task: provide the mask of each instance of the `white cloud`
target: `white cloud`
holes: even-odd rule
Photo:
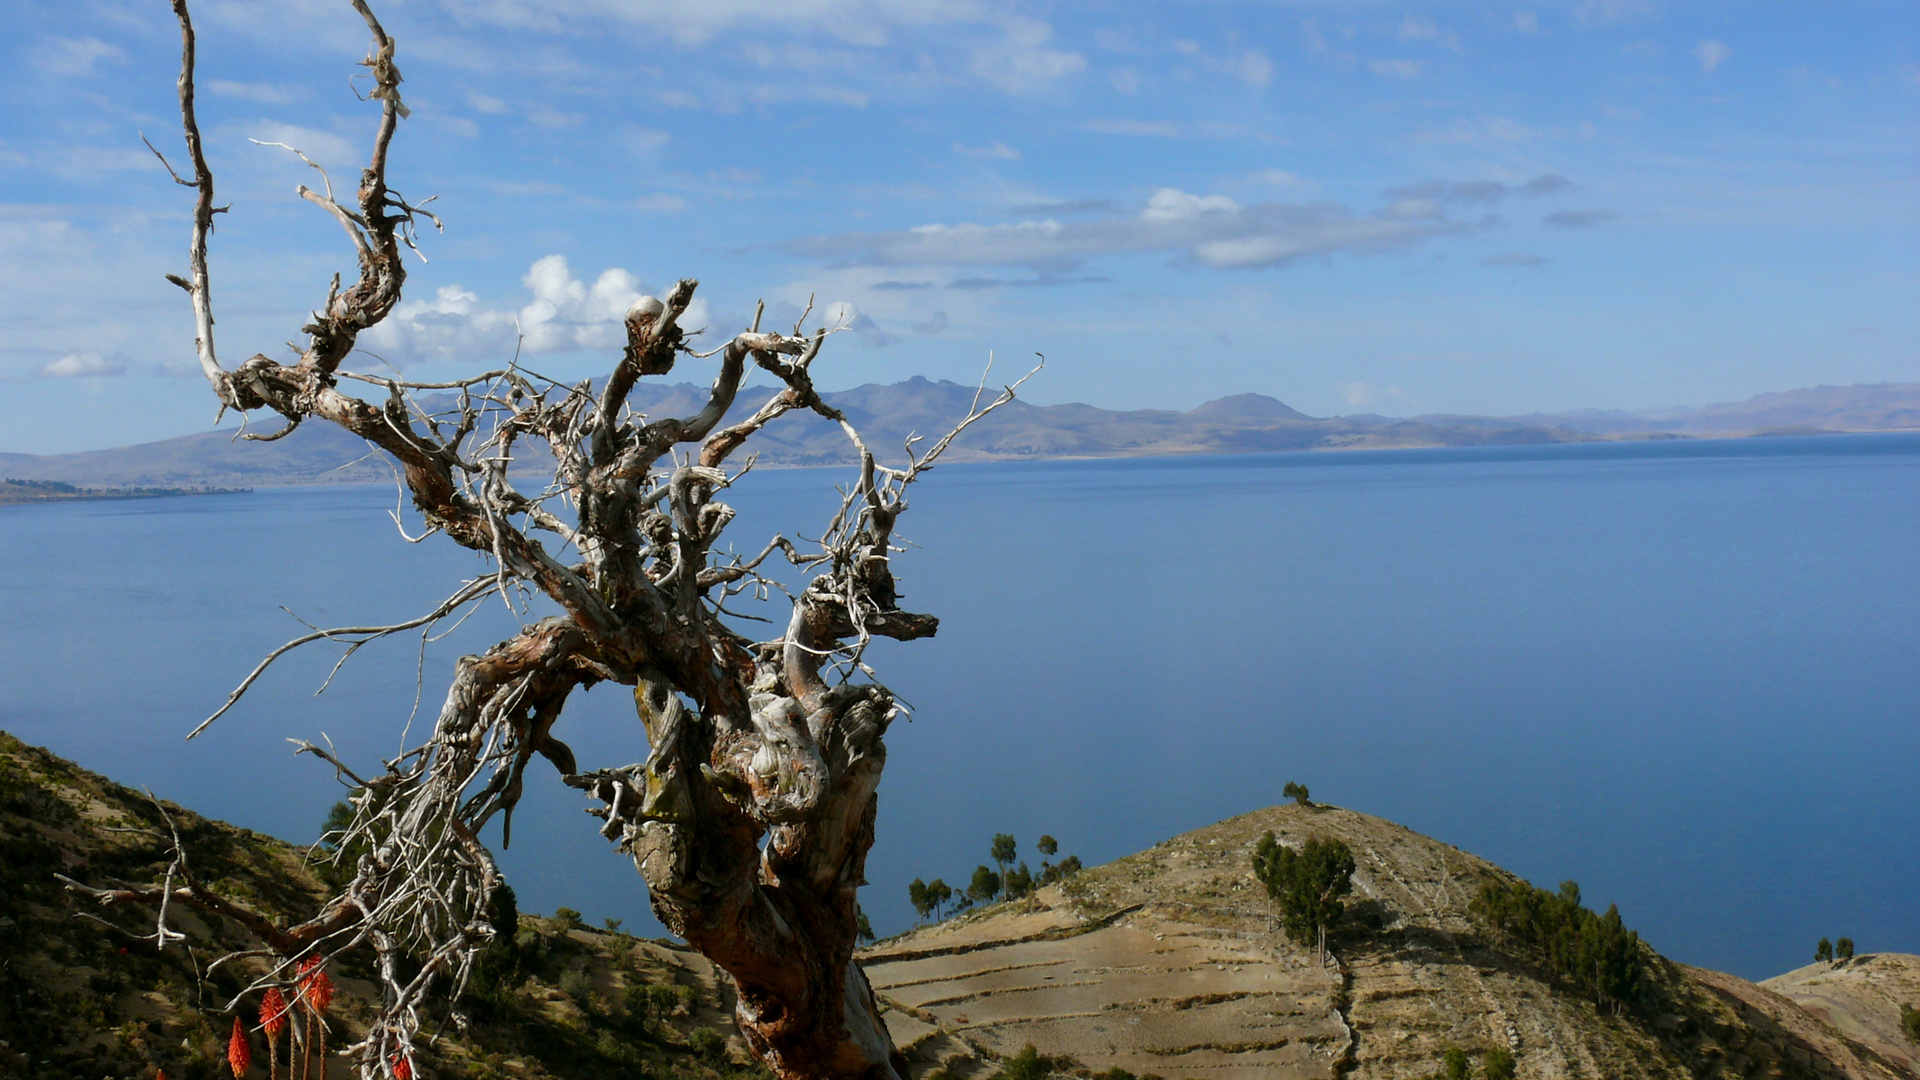
[[[1180,138],[1183,133],[1179,125],[1171,122],[1118,119],[1114,120],[1091,120],[1082,125],[1083,130],[1099,134],[1161,137],[1166,138]]]
[[[1207,214],[1231,214],[1241,209],[1235,201],[1225,195],[1196,196],[1171,188],[1162,188],[1151,197],[1141,215],[1141,220],[1149,222],[1167,222],[1184,220]]]
[[[1537,16],[1534,12],[1527,10],[1520,10],[1513,13],[1510,25],[1514,32],[1529,36],[1543,33],[1539,25]]]
[[[1264,87],[1270,83],[1274,69],[1272,61],[1263,54],[1249,49],[1238,57],[1228,61],[1228,68],[1249,84],[1258,87]]]
[[[817,30],[854,45],[885,45],[892,30],[905,27],[962,24],[987,20],[994,12],[973,0],[790,0],[776,5],[756,0],[703,0],[699,3],[684,3],[677,0],[451,0],[447,5],[464,18],[501,26],[557,31],[587,26],[628,25],[638,32],[669,37],[679,44],[700,44],[739,28],[766,28],[784,32]]]
[[[123,363],[109,360],[96,352],[81,352],[68,354],[43,366],[39,372],[40,376],[51,378],[76,378],[120,376],[126,374],[127,368]]]
[[[1703,72],[1711,72],[1732,55],[1733,50],[1725,43],[1710,39],[1701,41],[1694,53],[1700,61]]]
[[[1381,387],[1369,382],[1351,382],[1338,385],[1345,401],[1352,407],[1365,407],[1385,399],[1401,399],[1405,397],[1404,391],[1396,385]]]
[[[1571,229],[1584,229],[1616,220],[1618,216],[1614,211],[1603,209],[1583,209],[1562,211],[1546,215],[1541,220],[1543,225],[1556,228]]]
[[[264,121],[245,126],[247,136],[264,143],[279,143],[295,148],[320,165],[349,192],[358,180],[358,171],[365,153],[349,140],[329,132],[280,122]],[[306,166],[280,147],[262,147],[261,151],[284,159],[301,170]],[[304,184],[313,174],[309,172],[300,179]]]
[[[1404,17],[1398,32],[1399,40],[1403,42],[1432,41],[1450,49],[1459,50],[1458,36],[1450,31],[1443,31],[1433,18],[1408,14]]]
[[[1118,93],[1130,96],[1138,92],[1140,80],[1138,73],[1130,68],[1120,68],[1109,73],[1109,82]]]
[[[512,355],[516,332],[525,336],[520,348],[524,354],[618,349],[625,343],[623,321],[629,306],[647,291],[639,280],[623,268],[607,268],[590,284],[574,277],[565,257],[555,254],[534,262],[522,281],[532,299],[517,310],[488,308],[476,294],[457,285],[440,286],[432,300],[404,300],[387,319],[364,335],[370,349],[397,363],[434,358],[489,359]],[[703,301],[696,299],[680,322],[688,331],[704,328],[710,315]]]
[[[1585,0],[1574,9],[1574,20],[1583,26],[1593,26],[1637,22],[1657,18],[1659,13],[1655,5],[1647,0]]]
[[[1016,17],[1007,19],[1004,25],[1004,40],[974,50],[969,67],[975,76],[1009,94],[1019,95],[1042,91],[1059,79],[1079,71],[1086,66],[1085,58],[1078,53],[1045,48],[1053,33],[1049,24],[1035,20]]]
[[[658,213],[669,213],[681,211],[688,205],[686,199],[678,195],[665,192],[657,192],[637,198],[634,203],[635,207],[644,211]]]
[[[1452,220],[1434,202],[1419,208],[1398,203],[1389,211],[1364,216],[1333,203],[1241,205],[1225,195],[1199,195],[1163,187],[1136,215],[1064,223],[1051,219],[1004,224],[932,224],[897,232],[819,237],[793,242],[789,249],[804,255],[857,260],[873,266],[1026,266],[1046,276],[1066,270],[1096,255],[1172,251],[1198,264],[1219,268],[1270,267],[1337,252],[1375,252],[1401,248],[1435,237],[1478,231],[1487,224]]]
[[[1368,63],[1368,69],[1375,75],[1409,80],[1417,77],[1427,64],[1425,60],[1395,59],[1377,59]]]
[[[953,145],[953,150],[963,155],[980,158],[988,158],[1015,161],[1022,159],[1020,152],[998,141],[985,146],[971,147],[956,141]]]
[[[246,83],[215,79],[208,80],[202,84],[208,91],[218,96],[253,101],[265,104],[287,104],[302,96],[299,88],[266,83]]]
[[[46,40],[34,56],[39,67],[55,75],[84,77],[93,75],[95,66],[100,60],[124,61],[125,53],[119,47],[93,37],[84,37],[71,39],[55,37]]]

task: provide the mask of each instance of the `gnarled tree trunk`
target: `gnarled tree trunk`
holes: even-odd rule
[[[493,572],[461,585],[434,613],[395,626],[342,628],[306,636],[271,654],[207,723],[233,705],[265,666],[294,645],[323,637],[357,643],[445,619],[493,594],[537,589],[562,609],[480,655],[461,658],[430,738],[365,779],[313,746],[356,784],[355,819],[340,850],[365,850],[345,891],[310,922],[283,931],[260,919],[254,928],[285,961],[254,987],[287,982],[291,963],[355,946],[374,950],[383,976],[382,1012],[355,1053],[363,1077],[389,1076],[409,1054],[421,1007],[437,983],[458,993],[476,953],[498,931],[487,922],[498,873],[479,836],[497,814],[507,843],[526,768],[537,754],[602,803],[603,834],[633,856],[661,920],[734,977],[740,994],[736,1018],[753,1051],[783,1078],[904,1078],[905,1070],[852,953],[864,862],[873,840],[886,730],[900,710],[860,661],[870,639],[932,637],[937,619],[900,610],[890,561],[906,489],[966,426],[1013,397],[1013,387],[970,411],[943,440],[894,469],[878,463],[853,426],[816,391],[809,370],[834,326],[779,335],[754,324],[716,349],[719,367],[706,406],[690,417],[641,417],[626,404],[639,378],[667,374],[690,348],[679,322],[697,287],[688,279],[626,314],[627,345],[602,384],[561,385],[512,366],[451,383],[421,384],[343,371],[359,335],[394,310],[406,276],[401,252],[426,214],[387,186],[387,150],[404,116],[394,44],[364,0],[349,0],[372,34],[367,60],[382,121],[354,200],[298,189],[342,224],[358,254],[359,279],[343,290],[336,276],[294,364],[256,355],[230,371],[217,358],[206,250],[216,205],[194,111],[195,38],[185,0],[172,0],[184,36],[180,96],[191,174],[175,180],[196,190],[189,277],[171,279],[192,296],[202,368],[223,408],[275,411],[292,427],[314,418],[352,430],[392,458],[429,529],[492,559]],[[767,425],[791,411],[816,413],[842,428],[859,469],[818,540],[804,548],[778,535],[752,560],[713,551],[734,512],[717,498],[744,468],[728,473],[731,456]],[[650,745],[644,762],[585,773],[552,731],[573,688],[606,681],[630,685]],[[779,590],[758,568],[775,552],[809,576],[775,638],[755,642],[721,619],[727,598]],[[192,882],[181,853],[181,883],[153,889],[87,890],[102,900],[176,901],[235,914]],[[773,375],[783,387],[749,414],[726,424],[749,364]],[[527,451],[552,455],[552,482],[525,494],[507,476]],[[434,412],[413,399],[419,389],[455,393],[456,403]],[[385,389],[378,405],[342,392],[348,379]],[[417,973],[397,958],[425,958]]]

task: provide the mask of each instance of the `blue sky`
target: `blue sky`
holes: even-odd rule
[[[1521,5],[1340,3],[1010,4],[949,0],[658,3],[654,0],[387,0],[376,7],[397,41],[408,106],[390,179],[413,200],[436,194],[447,232],[425,238],[401,314],[362,344],[421,376],[477,371],[511,353],[517,317],[535,367],[559,377],[603,372],[617,352],[615,317],[633,296],[685,275],[702,278],[703,322],[736,330],[759,297],[790,321],[807,300],[852,323],[815,368],[828,388],[911,377],[974,379],[988,354],[1050,357],[1032,400],[1185,409],[1226,393],[1260,391],[1314,414],[1524,411],[1707,403],[1797,386],[1920,379],[1920,11],[1908,0],[1812,5],[1601,0]],[[184,271],[188,200],[138,142],[143,131],[177,159],[177,29],[163,0],[0,3],[8,28],[0,161],[0,450],[46,452],[122,444],[204,428],[214,405],[193,371],[190,312],[161,274]],[[332,221],[292,195],[311,170],[255,139],[293,143],[351,183],[377,114],[348,91],[366,36],[344,0],[201,0],[201,113],[226,215],[213,242],[222,357],[279,354],[352,254]]]

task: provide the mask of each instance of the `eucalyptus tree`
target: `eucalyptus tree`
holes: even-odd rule
[[[306,746],[339,769],[356,790],[335,850],[359,853],[340,892],[309,921],[284,929],[195,884],[182,848],[164,886],[84,890],[101,900],[159,904],[158,944],[179,938],[165,923],[169,902],[239,918],[266,942],[276,959],[249,991],[286,981],[294,965],[356,947],[373,951],[383,1001],[354,1055],[365,1078],[411,1071],[411,1043],[429,1003],[460,992],[482,947],[501,931],[490,904],[502,877],[480,831],[497,818],[505,847],[528,767],[539,757],[599,803],[600,833],[635,861],[660,920],[730,974],[738,987],[737,1021],[752,1051],[780,1077],[905,1077],[870,987],[853,959],[864,862],[873,840],[887,729],[903,709],[862,660],[871,640],[932,637],[938,618],[900,609],[892,559],[907,490],[967,426],[1011,399],[1019,382],[973,407],[931,446],[910,438],[893,466],[879,462],[854,425],[816,390],[812,367],[835,327],[777,332],[752,325],[701,353],[683,322],[698,283],[688,279],[634,303],[624,318],[625,345],[602,379],[563,383],[512,365],[432,385],[348,370],[358,339],[399,304],[418,227],[440,222],[389,184],[389,150],[407,113],[393,41],[365,0],[347,0],[371,35],[365,65],[379,124],[355,191],[297,189],[346,232],[358,263],[354,282],[334,276],[290,363],[258,353],[233,366],[218,355],[208,251],[217,197],[195,110],[195,33],[186,0],[172,0],[184,44],[178,90],[186,153],[184,169],[167,171],[194,194],[187,276],[168,275],[191,298],[199,365],[221,409],[283,418],[273,440],[310,421],[340,425],[391,460],[427,529],[486,558],[488,568],[423,617],[395,625],[318,630],[271,653],[206,723],[225,713],[274,659],[303,642],[327,639],[355,646],[392,633],[440,624],[497,593],[523,615],[518,633],[480,654],[459,659],[429,738],[362,777],[330,750]],[[826,509],[814,542],[776,534],[749,557],[719,545],[735,511],[719,498],[749,466],[735,455],[787,413],[820,416],[844,433],[857,472]],[[588,772],[553,731],[571,693],[602,682],[629,686],[649,745],[642,762]],[[645,417],[628,405],[640,379],[668,375],[684,357],[718,360],[708,400],[690,416]],[[726,603],[789,602],[770,637],[757,641],[723,619]],[[757,367],[780,388],[743,415],[733,410],[746,374]],[[807,580],[791,592],[761,567],[777,555]],[[239,573],[298,574],[303,570],[262,557],[235,564]],[[525,602],[543,596],[559,613],[534,619]],[[936,911],[952,890],[935,880],[928,890]],[[530,466],[546,477],[537,490],[520,485]]]

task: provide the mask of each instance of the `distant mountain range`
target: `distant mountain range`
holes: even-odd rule
[[[1245,394],[1216,399],[1191,410],[1107,410],[1080,404],[1040,406],[1017,400],[972,427],[948,454],[952,461],[1019,460],[1298,450],[1534,444],[1653,438],[1724,437],[1920,429],[1920,383],[1884,383],[1771,392],[1737,403],[1635,412],[1594,410],[1501,417],[1434,414],[1402,419],[1375,415],[1314,418],[1262,394]],[[332,425],[312,424],[275,443],[235,441],[230,430],[211,431],[140,445],[57,455],[0,454],[0,477],[91,485],[160,487],[229,486],[376,480],[392,475],[366,445]],[[975,388],[917,378],[890,385],[871,384],[825,396],[852,419],[878,454],[898,458],[903,441],[912,433],[935,438],[966,412]],[[752,444],[767,465],[821,465],[851,460],[839,429],[818,417],[790,415],[763,432]],[[690,414],[705,402],[706,387],[682,383],[644,386],[634,394],[634,407],[650,415]]]

